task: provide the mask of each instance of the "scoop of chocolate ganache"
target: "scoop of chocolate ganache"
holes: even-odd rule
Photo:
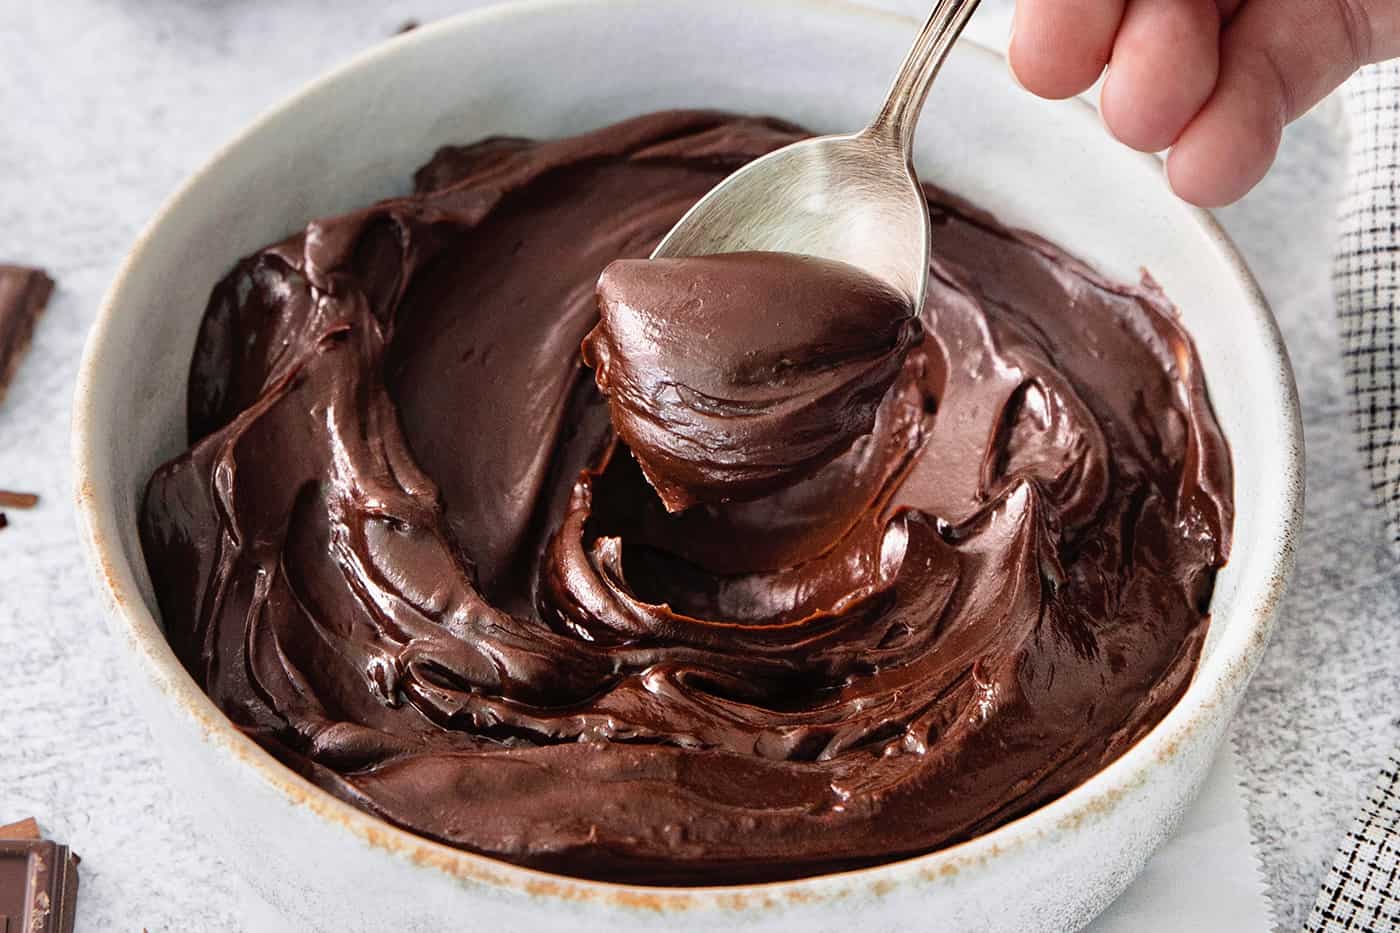
[[[606,268],[597,285],[601,321],[583,342],[584,357],[608,401],[613,424],[669,511],[678,512],[696,504],[756,499],[800,480],[843,453],[873,428],[876,409],[923,330],[908,301],[891,287],[847,263],[788,253],[746,252],[697,257],[616,261]]]

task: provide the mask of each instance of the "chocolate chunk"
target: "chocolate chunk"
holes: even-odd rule
[[[420,22],[414,19],[404,20],[395,32],[396,35],[401,35],[419,28]]]
[[[0,265],[0,399],[2,399],[21,356],[29,344],[36,320],[44,309],[51,294],[54,283],[42,270],[10,265]]]
[[[36,841],[41,839],[41,834],[37,822],[32,816],[23,820],[8,824],[0,827],[0,840],[32,840]]]
[[[77,867],[79,859],[67,846],[40,838],[37,824],[32,818],[0,827],[0,933],[70,933],[73,929],[78,880]]]

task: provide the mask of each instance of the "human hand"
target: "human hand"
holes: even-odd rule
[[[1306,112],[1362,65],[1400,56],[1400,0],[1017,0],[1009,57],[1015,77],[1031,92],[1056,100],[1084,92],[1108,67],[1100,108],[1110,132],[1129,147],[1144,151],[1170,150],[1166,167],[1170,185],[1183,199],[1204,206],[1220,206],[1241,198],[1264,176],[1276,156],[1284,125]]]

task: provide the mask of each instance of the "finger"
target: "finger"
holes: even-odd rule
[[[1184,199],[1203,206],[1219,206],[1239,199],[1264,177],[1276,154],[1284,125],[1310,108],[1370,56],[1368,27],[1356,19],[1359,0],[1253,0],[1244,4],[1226,29],[1222,42],[1219,80],[1209,100],[1181,134],[1168,158],[1167,171],[1172,188]]]
[[[1025,88],[1040,96],[1055,99],[1067,98],[1088,89],[1098,78],[1107,64],[1126,0],[1018,0],[1013,21],[1013,30],[1008,56],[1014,75]]]
[[[1365,65],[1400,57],[1400,4],[1390,0],[1353,0],[1351,5],[1356,8],[1355,18],[1359,20],[1365,46],[1362,50]]]
[[[1105,121],[1113,135],[1132,148],[1150,152],[1169,148],[1210,97],[1218,76],[1221,17],[1216,0],[1129,0],[1112,52],[1108,77],[1102,90],[1100,106]]]
[[[1228,23],[1245,0],[1216,0],[1216,4],[1220,14],[1222,21]]]

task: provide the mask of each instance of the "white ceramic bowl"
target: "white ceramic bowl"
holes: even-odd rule
[[[1076,929],[1125,888],[1177,821],[1198,788],[1266,642],[1291,557],[1301,502],[1302,456],[1298,409],[1289,364],[1273,320],[1240,258],[1210,217],[1171,198],[1157,161],[1113,146],[1085,105],[1041,103],[1014,87],[999,56],[968,44],[954,52],[930,100],[919,152],[924,176],[1066,246],[1113,276],[1134,279],[1146,265],[1178,305],[1198,344],[1212,397],[1235,456],[1237,513],[1233,556],[1217,582],[1210,631],[1197,676],[1176,709],[1123,757],[1074,792],[992,833],[940,852],[876,868],[786,883],[722,888],[650,889],[587,882],[525,870],[428,841],[361,813],[296,776],[235,730],[182,669],[162,636],[135,526],[139,499],[152,469],[184,448],[185,385],[195,332],[212,285],[237,258],[315,218],[407,190],[411,173],[439,144],[501,133],[557,137],[665,106],[705,106],[781,115],[825,132],[857,128],[872,112],[917,23],[830,1],[576,0],[517,4],[464,15],[387,43],[327,76],[244,131],[174,196],[137,242],[104,302],[84,359],[75,407],[76,504],[94,574],[131,670],[131,682],[180,794],[240,873],[298,929],[427,931],[448,928],[596,931],[714,929],[1013,931]]]

